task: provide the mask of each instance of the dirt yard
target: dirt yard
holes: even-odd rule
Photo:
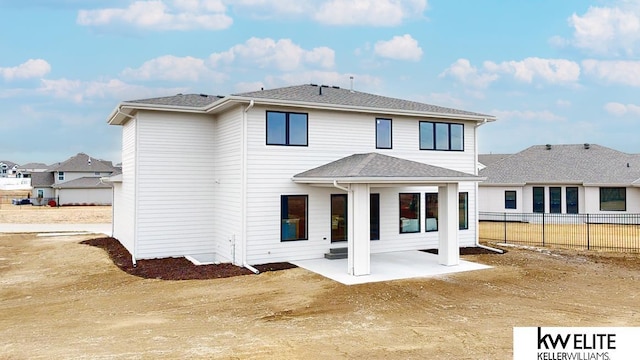
[[[466,255],[463,259],[491,265],[492,269],[436,277],[346,286],[299,268],[219,279],[174,281],[142,278],[127,274],[114,265],[102,248],[79,244],[88,236],[38,237],[31,235],[0,235],[0,359],[149,359],[153,358],[284,359],[511,359],[513,326],[640,326],[640,255],[561,251],[551,252],[512,248],[504,255]]]
[[[4,203],[0,203],[0,223],[35,224],[66,223],[79,223],[83,224],[94,223],[111,223],[112,219],[112,206],[71,206],[55,207],[43,206],[21,205],[15,205]]]

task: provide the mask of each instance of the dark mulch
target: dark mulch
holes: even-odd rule
[[[473,255],[490,254],[494,254],[499,255],[501,254],[490,250],[479,247],[462,247],[464,248],[460,248],[460,255]],[[426,250],[421,250],[421,251],[430,253],[434,254],[438,254],[438,249],[428,249]],[[508,252],[505,250],[503,250],[503,254],[504,253]]]
[[[138,260],[136,268],[133,266],[131,256],[127,249],[122,246],[118,240],[109,237],[86,240],[80,243],[83,244],[98,247],[104,249],[112,260],[121,270],[138,277],[171,280],[208,279],[223,278],[236,276],[253,274],[250,270],[227,263],[212,265],[195,265],[184,257],[176,258],[168,258],[144,260]],[[279,263],[271,263],[253,266],[261,272],[283,270],[297,267],[295,265],[284,262]]]

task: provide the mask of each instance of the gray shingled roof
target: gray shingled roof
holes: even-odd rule
[[[64,189],[74,189],[72,188],[81,189],[111,188],[111,185],[101,182],[100,177],[84,177],[57,184],[52,186],[53,188]]]
[[[640,155],[623,153],[609,148],[593,144],[589,145],[588,150],[584,144],[575,145],[552,145],[548,150],[546,145],[532,146],[520,152],[490,164],[479,172],[479,175],[488,179],[480,185],[499,184],[526,184],[545,183],[629,185],[640,178]]]
[[[229,98],[259,99],[306,103],[313,103],[325,105],[336,105],[360,108],[389,109],[396,110],[422,112],[447,115],[462,115],[492,119],[494,116],[406,100],[388,97],[329,86],[308,84],[251,92],[233,94]],[[190,108],[202,110],[225,97],[201,94],[179,94],[174,96],[125,101],[126,104],[141,104]]]
[[[49,166],[43,163],[28,163],[20,166],[18,167],[21,169],[47,169],[48,167]]]
[[[34,173],[30,173],[31,179],[31,186],[34,187],[50,187],[53,183],[54,185],[54,173],[52,172],[32,172]]]
[[[439,179],[448,178],[455,179],[464,178],[472,181],[480,179],[474,175],[444,168],[376,153],[367,153],[363,154],[355,154],[298,174],[293,178],[303,180],[307,178],[320,179],[363,178],[378,178],[382,179],[389,178],[424,179],[430,178]]]
[[[54,164],[47,170],[52,172],[56,171],[79,172],[111,172],[115,171],[115,168],[110,161],[99,160],[83,153],[78,153],[78,154],[68,159],[61,163]]]
[[[511,154],[479,154],[478,157],[478,162],[486,166],[488,166],[494,163],[507,157],[513,155]]]
[[[173,96],[161,97],[127,101],[125,103],[149,104],[154,105],[160,105],[182,107],[204,108],[224,97],[220,96],[216,96],[204,94],[178,94]]]
[[[235,94],[232,96],[237,96],[250,98],[271,99],[289,101],[315,103],[369,108],[392,109],[455,115],[466,115],[493,118],[493,116],[472,112],[454,109],[412,101],[393,98],[345,89],[337,87],[311,85],[309,84],[258,91]]]
[[[8,168],[11,168],[15,166],[16,165],[17,165],[16,163],[6,160],[0,160],[0,164],[6,164]]]

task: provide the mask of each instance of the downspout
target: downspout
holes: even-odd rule
[[[334,180],[333,182],[333,186],[348,193],[352,191],[348,188],[344,187],[340,185],[338,185],[337,180]]]
[[[475,213],[477,226],[476,227],[475,246],[481,248],[503,254],[505,250],[498,249],[483,245],[479,243],[479,219],[478,221],[479,213],[478,199],[479,195],[479,183],[475,181]],[[479,127],[487,123],[488,120],[485,118],[482,122],[475,125],[474,133],[475,139],[475,151],[474,158],[475,156],[474,174],[478,177],[478,152],[477,131]]]
[[[253,272],[255,274],[259,274],[259,270],[248,264],[247,259],[247,218],[246,220],[247,212],[247,185],[248,181],[247,176],[247,140],[246,142],[248,124],[247,123],[247,113],[254,105],[254,100],[252,99],[247,107],[243,110],[243,115],[241,141],[241,217],[242,248],[242,266]]]
[[[134,225],[133,234],[133,245],[132,264],[134,268],[137,267],[137,262],[136,258],[138,241],[138,201],[139,181],[138,177],[139,159],[138,153],[139,149],[139,133],[138,129],[139,125],[139,120],[132,118],[132,120],[135,120],[134,125],[134,147],[135,145],[134,154],[134,177],[133,216],[133,221]],[[124,172],[123,174],[123,191],[124,189]]]

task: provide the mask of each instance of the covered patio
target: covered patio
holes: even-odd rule
[[[475,175],[413,161],[374,153],[352,155],[295,175],[292,180],[297,183],[315,186],[331,186],[346,192],[348,197],[347,220],[348,235],[347,240],[348,253],[346,274],[352,276],[364,276],[372,274],[372,256],[370,246],[370,191],[372,187],[438,186],[438,236],[439,240],[437,262],[447,267],[460,266],[458,230],[458,190],[460,182],[477,182],[483,179]],[[374,268],[373,273],[381,270]]]

